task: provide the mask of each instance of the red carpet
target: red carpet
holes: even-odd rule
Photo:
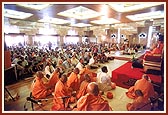
[[[127,82],[130,78],[137,79],[141,79],[141,78],[144,73],[143,69],[139,68],[134,68],[130,67],[132,66],[132,63],[130,62],[128,62],[126,63],[113,71],[112,72],[112,81],[116,83],[117,85],[118,86],[126,88],[128,88],[131,86],[124,85],[123,82]],[[149,74],[148,75],[152,81],[157,83],[161,83],[161,76],[157,75]]]

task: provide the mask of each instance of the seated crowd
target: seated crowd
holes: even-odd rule
[[[120,49],[116,45],[113,47],[104,45],[90,44],[89,45],[83,44],[78,44],[74,45],[70,44],[71,45],[64,45],[60,50],[58,47],[50,50],[46,49],[39,49],[36,47],[28,47],[24,48],[24,47],[11,48],[12,56],[12,63],[16,64],[18,71],[20,75],[20,79],[22,79],[22,75],[29,73],[34,74],[35,78],[33,82],[31,87],[32,95],[35,99],[39,99],[46,98],[50,95],[53,95],[53,105],[51,110],[63,110],[86,111],[111,111],[112,109],[106,100],[102,96],[103,92],[109,91],[115,89],[116,84],[111,82],[111,77],[107,73],[108,71],[106,66],[101,67],[101,73],[95,73],[94,69],[98,68],[100,67],[100,63],[104,63],[114,59],[113,57],[109,57],[105,55],[111,51]],[[133,95],[137,100],[137,97],[142,97],[146,100],[146,95],[143,89],[135,89],[135,86],[132,91],[130,88],[126,95],[131,98],[133,98],[128,95]],[[127,110],[137,110],[132,108],[131,109],[132,102],[127,105]],[[72,103],[77,103],[73,108],[69,106]],[[130,94],[130,92],[134,92],[134,94]]]
[[[83,64],[84,65],[89,65],[92,67],[90,68],[95,68],[99,67],[99,63],[105,63],[109,61],[114,59],[115,58],[109,55],[111,51],[124,50],[124,52],[129,52],[126,50],[130,49],[126,46],[128,45],[120,44],[119,45],[113,44],[97,44],[93,43],[87,44],[80,43],[76,44],[64,44],[61,49],[57,47],[54,49],[43,48],[39,49],[38,47],[21,47],[15,46],[17,47],[12,46],[7,49],[11,51],[11,63],[17,65],[17,69],[18,79],[23,79],[23,77],[27,74],[31,75],[38,71],[43,71],[49,62],[54,68],[58,65],[62,73],[65,72],[71,71],[74,67],[78,66],[79,69],[81,69]],[[131,49],[135,49],[140,48],[139,45],[135,45],[134,48],[130,48]],[[54,69],[50,70],[53,71],[53,70]]]

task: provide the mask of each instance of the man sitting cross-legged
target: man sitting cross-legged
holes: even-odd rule
[[[98,85],[94,82],[92,82],[88,84],[87,89],[87,93],[86,95],[81,97],[77,102],[77,108],[72,109],[75,111],[111,111],[112,109],[109,105],[107,100],[104,100],[101,96],[100,94],[99,96],[99,92]]]
[[[76,98],[78,99],[83,96],[87,93],[87,90],[86,92],[88,84],[91,82],[91,79],[89,75],[87,74],[84,75],[84,80],[82,81],[78,92],[77,93]]]
[[[63,74],[60,79],[56,84],[54,94],[54,98],[53,102],[54,104],[51,109],[52,110],[58,110],[58,111],[62,110],[66,110],[68,109],[68,105],[70,102],[75,100],[75,98],[73,97],[71,92],[67,86],[67,78],[66,74]]]

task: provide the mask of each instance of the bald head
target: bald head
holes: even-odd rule
[[[37,71],[35,74],[36,77],[40,78],[40,79],[44,77],[44,75],[42,71]]]
[[[84,78],[87,82],[90,82],[91,80],[89,75],[87,73],[86,75],[85,73]]]
[[[55,72],[58,72],[56,73],[60,72],[60,68],[56,67],[55,70]]]
[[[65,74],[61,75],[60,81],[61,80],[64,84],[67,80],[67,76],[68,75]]]
[[[92,83],[89,83],[87,87],[87,91],[89,94],[93,94],[94,96],[98,96],[99,92],[98,85],[94,82],[90,82]]]
[[[147,74],[143,74],[142,78],[143,78],[147,80],[149,80],[149,78]]]
[[[74,68],[73,72],[76,74],[80,74],[78,73],[80,72],[78,68]]]

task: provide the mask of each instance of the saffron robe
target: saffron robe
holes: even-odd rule
[[[126,91],[126,95],[130,98],[134,99],[136,97],[134,92],[136,92],[134,91],[138,89],[141,90],[144,95],[144,97],[147,101],[149,97],[151,97],[155,96],[155,93],[152,83],[143,78],[141,79],[136,81],[135,85],[129,88],[127,92]]]
[[[49,84],[47,85],[53,89],[55,89],[55,86],[56,84],[59,80],[59,73],[58,73],[54,71],[47,84]]]
[[[87,87],[89,83],[90,82],[84,81],[83,81],[80,86],[79,90],[76,96],[77,100],[78,99],[83,96],[87,93],[86,90],[87,92]]]
[[[70,89],[71,87],[73,91],[78,91],[78,90],[80,86],[80,79],[79,75],[74,73],[73,71],[68,78],[67,83],[67,85]]]
[[[56,84],[54,94],[54,100],[53,101],[54,105],[52,106],[52,110],[65,110],[67,108],[69,101],[68,95],[69,97],[71,94],[69,91],[67,86],[66,83],[64,84],[59,80]],[[63,97],[66,97],[68,97],[64,99],[66,100],[63,100]]]
[[[81,97],[77,102],[77,108],[72,109],[75,111],[111,111],[112,109],[109,105],[107,100],[104,100],[100,95],[96,96],[87,93],[86,95]]]
[[[40,99],[45,98],[52,93],[51,89],[49,89],[43,81],[44,80],[37,78],[39,77],[36,77],[31,86],[32,94],[33,97],[37,99]]]
[[[127,106],[127,110],[130,111],[150,111],[151,109],[151,104],[148,99],[147,101],[143,96],[138,96],[140,97],[135,98],[133,102],[132,103],[128,103]]]
[[[83,68],[80,72],[81,73],[79,73],[81,77],[80,78],[80,84],[84,79],[84,75],[87,74],[89,75],[92,82],[96,82],[97,77],[96,79],[97,74],[92,71],[91,70],[87,68]]]

